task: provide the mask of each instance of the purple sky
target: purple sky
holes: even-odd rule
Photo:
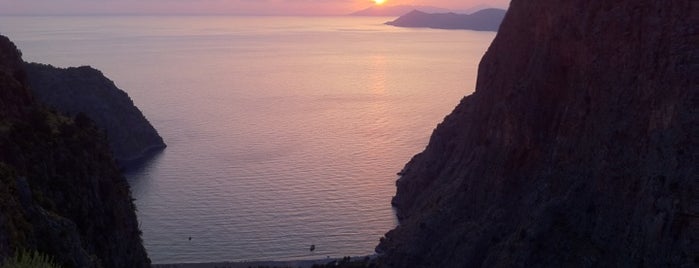
[[[50,14],[150,14],[239,14],[262,15],[343,15],[375,5],[373,0],[0,0],[0,14],[12,14],[16,15],[37,14],[41,15]],[[385,5],[425,5],[460,10],[466,10],[476,6],[486,5],[492,7],[506,8],[511,0],[386,0]]]

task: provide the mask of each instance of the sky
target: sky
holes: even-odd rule
[[[376,5],[373,0],[0,0],[0,14],[5,15],[68,15],[133,14],[221,14],[246,15],[343,15]],[[424,5],[459,10],[468,10],[475,6],[484,5],[494,7],[506,8],[511,0],[385,0],[384,5]]]

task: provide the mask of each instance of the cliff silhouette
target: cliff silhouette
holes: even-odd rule
[[[120,173],[111,153],[104,135],[87,116],[81,113],[74,116],[69,116],[55,112],[41,104],[28,88],[28,80],[20,52],[7,37],[0,35],[0,261],[14,255],[19,251],[41,252],[53,258],[63,267],[150,267],[150,261],[143,246],[128,183]]]
[[[29,87],[38,100],[66,115],[73,116],[82,113],[94,121],[98,128],[103,129],[106,133],[109,144],[115,158],[120,166],[127,166],[131,163],[140,161],[151,152],[165,148],[166,146],[162,138],[133,102],[129,96],[98,70],[88,66],[65,68],[58,68],[50,65],[35,63],[26,63],[24,67],[28,77]]]
[[[480,63],[475,93],[464,98],[434,131],[426,149],[412,158],[401,173],[393,203],[400,221],[399,226],[387,233],[377,248],[381,263],[387,267],[696,267],[699,263],[699,177],[697,155],[699,87],[698,6],[690,1],[636,0],[607,1],[595,0],[548,1],[538,0],[513,0],[495,39]]]
[[[507,10],[497,9],[484,9],[471,14],[441,13],[430,13],[414,10],[406,14],[401,16],[394,21],[386,22],[387,25],[402,27],[419,27],[441,29],[460,29],[482,31],[497,31]]]

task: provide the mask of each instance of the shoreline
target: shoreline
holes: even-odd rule
[[[314,265],[325,265],[334,262],[339,262],[344,258],[326,258],[324,259],[298,260],[280,261],[242,261],[220,262],[194,263],[183,263],[161,264],[152,264],[151,267],[156,268],[244,268],[267,267],[271,268],[276,267],[310,268]],[[354,256],[350,257],[351,261],[359,261],[367,258],[371,259],[375,259],[376,255],[368,255],[366,256]]]
[[[127,159],[117,160],[117,165],[122,172],[123,173],[128,173],[143,167],[147,165],[155,156],[163,152],[168,146],[164,144],[162,145],[152,145],[147,147],[138,154]]]

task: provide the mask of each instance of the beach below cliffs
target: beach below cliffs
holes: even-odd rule
[[[223,262],[201,263],[193,263],[171,264],[155,264],[151,267],[158,268],[237,268],[260,267],[290,267],[309,268],[316,264],[323,265],[330,261],[324,259],[322,260],[311,260],[289,261],[262,261],[240,262]]]
[[[304,260],[272,261],[251,261],[229,262],[192,263],[164,264],[153,264],[152,268],[247,268],[266,267],[270,268],[275,267],[308,268],[314,267],[314,265],[322,267],[328,266],[330,265],[340,267],[344,267],[347,265],[342,265],[344,258],[322,258],[324,259]],[[356,264],[361,262],[375,259],[375,255],[371,255],[367,256],[360,256],[350,257],[351,264]],[[335,265],[331,264],[335,261]]]

